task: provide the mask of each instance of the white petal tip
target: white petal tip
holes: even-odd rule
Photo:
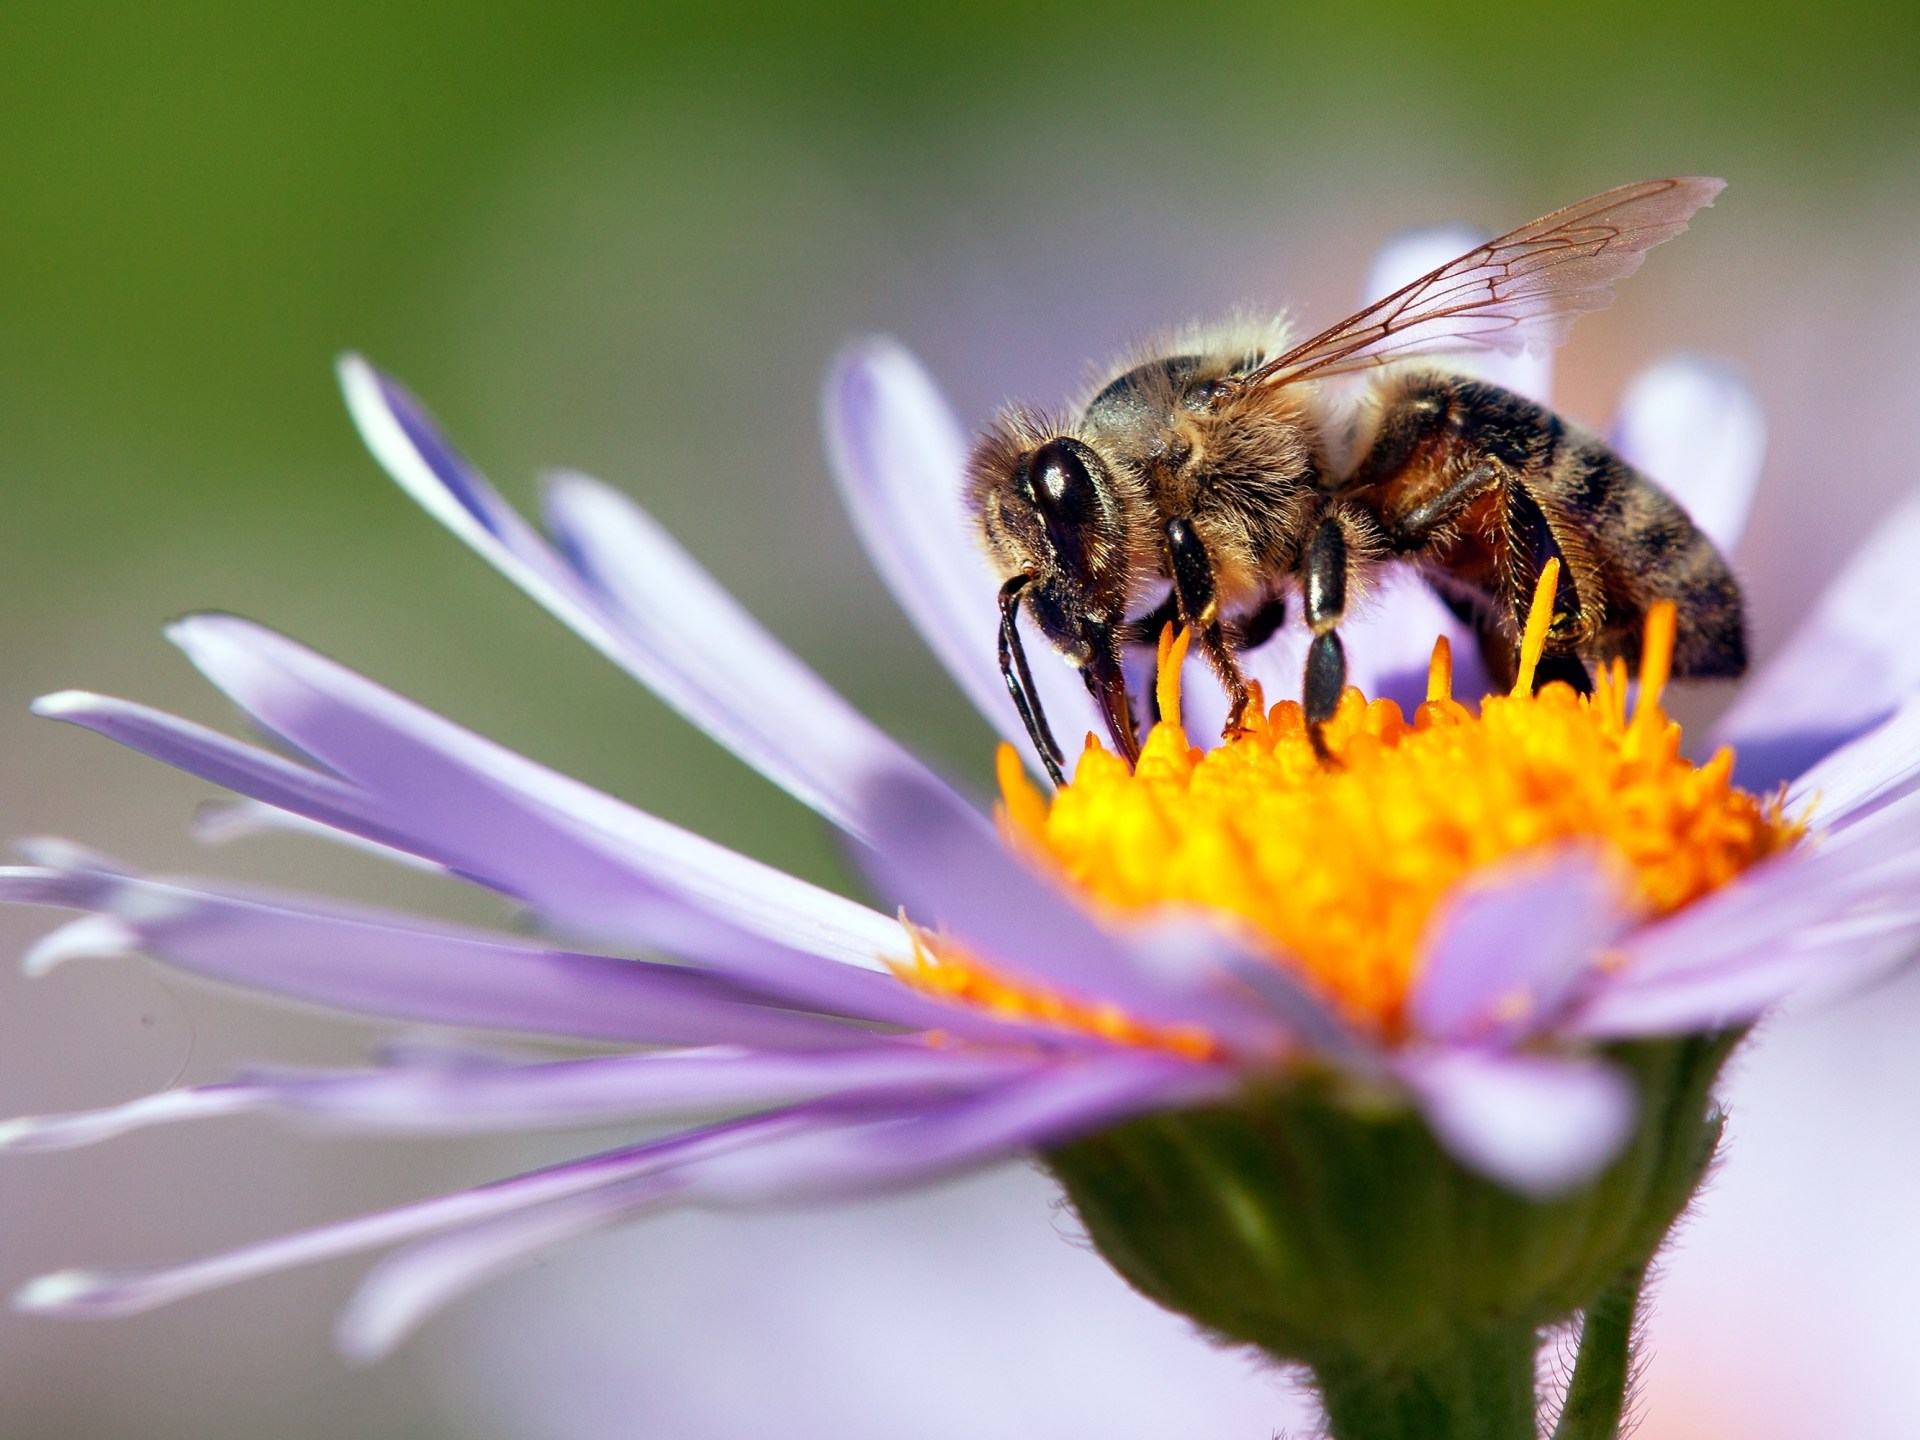
[[[30,703],[30,713],[41,718],[64,719],[91,709],[99,698],[89,692],[77,690],[64,690],[39,697]]]
[[[346,351],[336,359],[336,376],[351,414],[358,422],[363,407],[385,409],[381,397],[380,372],[358,352]]]
[[[138,949],[139,937],[129,926],[112,916],[94,915],[74,921],[52,932],[31,946],[22,957],[21,968],[27,977],[38,978],[70,960],[81,958],[112,958],[126,955]]]
[[[366,1307],[352,1303],[341,1315],[335,1325],[334,1337],[336,1351],[346,1363],[358,1367],[372,1366],[389,1358],[417,1327],[417,1317],[375,1313]]]
[[[133,1124],[110,1118],[112,1112],[87,1112],[74,1116],[33,1116],[17,1118],[0,1124],[0,1151],[39,1152],[78,1148],[117,1136],[133,1128]]]
[[[45,1122],[31,1117],[0,1122],[0,1150],[38,1149],[34,1142],[35,1137],[45,1129]]]
[[[130,873],[126,865],[98,851],[59,836],[35,836],[16,840],[14,850],[27,864],[54,871],[94,871],[123,876]]]
[[[94,1301],[107,1290],[106,1278],[98,1272],[79,1270],[65,1270],[38,1277],[15,1291],[12,1302],[14,1310],[24,1313],[59,1315],[81,1315],[101,1313]]]

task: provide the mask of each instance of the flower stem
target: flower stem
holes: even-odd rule
[[[1586,1310],[1578,1357],[1562,1411],[1553,1433],[1553,1440],[1617,1440],[1632,1378],[1635,1322],[1647,1269],[1643,1266],[1630,1271]]]
[[[1469,1336],[1431,1363],[1384,1368],[1323,1362],[1314,1366],[1332,1440],[1536,1440],[1535,1355],[1538,1337],[1530,1327]]]

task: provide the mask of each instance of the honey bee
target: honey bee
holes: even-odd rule
[[[1669,598],[1679,617],[1671,673],[1688,677],[1736,676],[1747,665],[1742,597],[1724,559],[1676,502],[1589,432],[1520,395],[1423,357],[1557,345],[1576,317],[1611,303],[1611,288],[1724,187],[1716,178],[1666,178],[1618,187],[1562,209],[1474,249],[1300,344],[1285,349],[1281,326],[1236,324],[1195,332],[1118,366],[1066,423],[1021,407],[1003,411],[973,444],[966,492],[988,554],[1000,573],[999,668],[1044,766],[1059,785],[1064,758],[1038,702],[1016,620],[1021,609],[1080,672],[1120,752],[1137,759],[1136,714],[1121,663],[1127,649],[1151,646],[1168,621],[1187,627],[1231,700],[1227,731],[1238,729],[1251,695],[1236,658],[1273,635],[1297,595],[1310,632],[1301,699],[1314,749],[1329,761],[1322,731],[1345,687],[1346,661],[1338,629],[1353,599],[1382,564],[1409,562],[1475,634],[1495,682],[1513,683],[1524,615],[1547,560],[1561,562],[1546,650],[1537,676],[1591,692],[1590,665],[1620,657],[1635,663],[1648,607]],[[1327,381],[1378,370],[1359,391]]]

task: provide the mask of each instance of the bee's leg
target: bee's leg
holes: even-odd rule
[[[1345,611],[1349,558],[1346,534],[1338,518],[1327,514],[1318,522],[1309,541],[1304,569],[1305,617],[1312,634],[1303,677],[1302,703],[1308,732],[1315,753],[1324,764],[1333,760],[1325,741],[1323,726],[1333,717],[1346,684],[1346,660],[1337,629]]]
[[[1020,573],[1005,583],[999,593],[1000,623],[998,645],[998,660],[1000,672],[1036,752],[1056,788],[1064,786],[1063,755],[1048,725],[1034,685],[1017,626],[1019,600],[1031,577]]]
[[[1542,509],[1522,485],[1508,485],[1506,514],[1510,552],[1518,563],[1513,566],[1513,590],[1508,599],[1514,636],[1523,632],[1535,588],[1549,558],[1560,562],[1554,604],[1554,623],[1548,631],[1550,640],[1567,620],[1577,625],[1582,608],[1572,566],[1554,537]],[[1558,680],[1583,695],[1591,695],[1594,686],[1584,661],[1575,652],[1551,650],[1543,654],[1535,669],[1535,689]],[[1505,643],[1514,652],[1517,667],[1517,643],[1509,638]]]
[[[1534,587],[1549,557],[1561,562],[1554,607],[1559,617],[1578,617],[1582,611],[1574,574],[1539,506],[1526,489],[1495,461],[1482,460],[1412,510],[1382,517],[1389,543],[1402,555],[1420,549],[1471,504],[1496,491],[1501,492],[1508,552],[1513,561],[1509,593],[1500,597],[1494,612],[1478,611],[1449,599],[1450,609],[1474,626],[1488,671],[1497,686],[1511,686],[1518,669],[1517,637],[1523,630]],[[1566,682],[1580,694],[1591,694],[1592,684],[1584,662],[1575,654],[1563,651],[1544,654],[1536,669],[1536,687],[1554,681]]]
[[[1230,699],[1230,709],[1223,734],[1232,734],[1240,728],[1251,695],[1227,642],[1216,595],[1211,561],[1200,538],[1185,517],[1175,517],[1165,527],[1175,597],[1183,623],[1190,627]]]
[[[1466,470],[1438,492],[1407,511],[1381,517],[1389,543],[1397,553],[1404,555],[1422,548],[1474,502],[1505,486],[1505,471],[1493,461],[1484,460]]]

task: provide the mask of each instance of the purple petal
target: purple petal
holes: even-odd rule
[[[714,1049],[622,1055],[521,1064],[466,1060],[450,1064],[445,1058],[373,1070],[311,1071],[261,1067],[243,1072],[233,1083],[166,1091],[107,1109],[64,1115],[27,1117],[0,1124],[0,1149],[45,1150],[83,1147],[149,1126],[262,1110],[279,1110],[357,1132],[456,1134],[608,1123],[616,1120],[772,1107],[816,1099],[910,1101],[985,1089],[1046,1063],[1032,1057],[878,1042],[869,1037],[860,1050],[790,1054]]]
[[[1452,1048],[1408,1051],[1399,1062],[1400,1074],[1418,1098],[1432,1132],[1463,1164],[1533,1198],[1548,1199],[1584,1184],[1617,1155],[1631,1134],[1637,1102],[1630,1081],[1614,1067],[1597,1061]]]
[[[902,904],[918,925],[953,933],[970,948],[1029,977],[1084,998],[1114,1001],[1141,1020],[1201,1024],[1223,1043],[1248,1053],[1267,1055],[1287,1045],[1290,1037],[1236,985],[1227,982],[1223,952],[1211,958],[1189,945],[1179,946],[1178,963],[1169,963],[1171,952],[1156,947],[1152,926],[1132,934],[1105,927],[1054,884],[1029,869],[995,837],[949,814],[938,797],[903,784],[889,786],[870,801],[881,843],[856,857],[884,895]]]
[[[98,871],[0,868],[0,901],[100,911],[35,947],[32,966],[38,971],[71,957],[141,951],[199,974],[280,996],[390,1018],[633,1043],[735,1043],[806,1047],[847,1044],[848,1029],[833,1021],[774,1008],[769,998],[684,966],[567,952],[510,936],[420,921],[379,910],[332,906],[272,892],[200,889]]]
[[[1374,257],[1361,297],[1361,305],[1369,305],[1477,248],[1489,238],[1484,232],[1462,225],[1441,225],[1405,230],[1389,238]],[[1510,353],[1472,349],[1445,358],[1450,368],[1463,369],[1545,405],[1550,400],[1553,380],[1553,351],[1544,348]]]
[[[1585,1000],[1568,1028],[1576,1034],[1606,1038],[1747,1021],[1802,986],[1828,980],[1845,984],[1902,955],[1920,933],[1920,802],[1911,798],[1858,824],[1819,847],[1797,851],[1756,869],[1690,908],[1638,933],[1622,947],[1617,969]]]
[[[998,583],[983,554],[977,527],[962,495],[967,439],[940,393],[917,361],[895,341],[876,336],[843,351],[822,398],[828,453],[852,522],[875,568],[928,645],[985,718],[1033,764],[1031,746],[997,669]],[[1076,674],[1031,629],[1027,631],[1036,689],[1071,766],[1080,754],[1079,738],[1088,732],[1105,733],[1097,712]]]
[[[322,839],[406,867],[436,874],[450,873],[439,863],[258,800],[242,798],[225,801],[208,801],[196,809],[191,826],[191,835],[204,844],[218,846],[244,839],[289,834]]]
[[[1788,790],[1785,803],[1789,813],[1811,812],[1822,836],[1841,830],[1913,794],[1920,781],[1920,696],[1909,698],[1880,725],[1840,747],[1795,780]]]
[[[1673,356],[1641,372],[1627,388],[1610,439],[1620,455],[1666,490],[1726,555],[1737,549],[1760,478],[1767,440],[1764,412],[1746,384],[1730,366],[1703,357]]]
[[[1241,1081],[1231,1069],[1142,1050],[1110,1052],[1046,1066],[980,1093],[901,1113],[883,1113],[838,1126],[797,1130],[755,1147],[703,1158],[689,1169],[704,1203],[744,1205],[867,1194],[950,1172],[1005,1154],[1061,1143],[1143,1112],[1219,1102],[1233,1093]]]
[[[523,900],[562,925],[703,958],[716,947],[714,924],[847,964],[879,970],[879,956],[905,953],[896,921],[659,820],[477,736],[291,641],[231,616],[198,616],[179,622],[169,631],[199,668],[267,728],[364,789],[389,821],[414,833],[407,845]]]
[[[277,1238],[186,1264],[112,1271],[68,1270],[40,1277],[16,1292],[15,1309],[78,1318],[102,1318],[139,1313],[244,1279],[476,1223],[606,1186],[641,1179],[697,1157],[760,1141],[803,1123],[798,1116],[784,1112],[723,1124],[562,1165],[469,1190]]]
[[[351,1128],[420,1133],[449,1133],[605,1122],[620,1119],[786,1105],[817,1099],[851,1100],[868,1097],[892,1104],[980,1090],[1032,1071],[1046,1062],[1032,1057],[869,1041],[860,1049],[826,1053],[782,1054],[712,1050],[607,1056],[525,1065],[415,1066],[368,1072],[305,1074],[267,1071],[244,1074],[240,1082],[270,1090],[274,1106]]]
[[[489,1279],[525,1261],[533,1253],[660,1208],[684,1198],[691,1187],[687,1177],[671,1169],[559,1199],[411,1245],[372,1267],[335,1324],[335,1344],[346,1361],[364,1366],[386,1358],[432,1314]]]
[[[716,963],[746,966],[757,948],[738,932],[783,946],[824,945],[834,965],[875,965],[875,954],[904,953],[905,940],[896,933],[888,950],[873,946],[892,922],[562,778],[448,723],[275,636],[284,654],[309,661],[322,680],[346,678],[388,705],[394,723],[389,749],[402,759],[422,755],[405,821],[360,789],[197,726],[126,702],[69,692],[41,709],[269,804],[287,807],[317,824],[435,863],[532,905],[579,930],[608,934]],[[256,685],[281,694],[291,710],[305,701],[314,727],[345,735],[356,727],[375,749],[385,737],[370,713],[355,712],[353,692],[338,703],[267,662],[248,675]],[[244,641],[268,634],[228,617],[200,617],[177,628],[211,642],[229,668],[247,669]],[[872,982],[766,956],[754,965],[761,977],[797,967],[820,999],[877,996]],[[618,839],[555,812],[569,803],[590,808],[620,830]],[[495,783],[510,774],[527,782],[525,795],[501,794]],[[444,740],[461,752],[464,768],[433,747]],[[554,806],[543,804],[543,788],[556,792]],[[802,907],[779,917],[783,902]]]
[[[1583,1036],[1604,1040],[1706,1032],[1749,1023],[1790,998],[1812,994],[1835,994],[1864,985],[1920,951],[1920,905],[1903,914],[1811,932],[1749,955],[1739,963],[1693,969],[1604,988],[1584,1007],[1574,1030]]]
[[[1144,1109],[1221,1099],[1235,1084],[1228,1072],[1151,1055],[1123,1055],[1067,1067],[1054,1067],[971,1098],[913,1112],[849,1117],[837,1125],[822,1111],[818,1123],[770,1137],[764,1144],[694,1158],[668,1172],[558,1201],[400,1252],[375,1268],[354,1298],[337,1331],[343,1351],[358,1361],[383,1356],[434,1310],[536,1250],[674,1203],[743,1203],[869,1193],[973,1165],[1014,1151],[1062,1141]]]
[[[31,706],[34,715],[74,724],[207,781],[300,814],[325,825],[379,840],[391,831],[372,800],[347,782],[196,724],[132,702],[80,691],[64,691],[42,697]]]
[[[1630,919],[1621,907],[1618,884],[1600,855],[1576,850],[1509,865],[1455,895],[1436,919],[1425,940],[1425,951],[1410,1000],[1412,1018],[1419,1033],[1435,1039],[1505,1045],[1551,1024],[1598,953],[1625,932]]]
[[[863,836],[866,823],[856,810],[863,775],[893,769],[923,774],[925,768],[772,637],[644,511],[602,483],[578,474],[562,474],[549,483],[545,512],[557,542],[617,628],[632,657],[627,667],[698,726],[850,833]]]
[[[266,1090],[256,1086],[230,1083],[158,1092],[116,1106],[70,1114],[20,1117],[0,1123],[0,1151],[29,1152],[71,1149],[92,1145],[152,1126],[245,1113],[270,1104]]]
[[[920,769],[917,761],[859,714],[760,626],[643,512],[608,488],[578,476],[563,477],[549,494],[549,516],[567,553],[565,559],[506,503],[450,443],[412,395],[359,357],[348,355],[340,363],[341,384],[356,423],[374,456],[414,499],[550,612],[723,745],[842,828],[859,835],[863,823],[853,805],[860,776],[872,768]]]
[[[1165,915],[1130,928],[1125,938],[1129,953],[1145,973],[1189,989],[1219,975],[1230,976],[1246,993],[1244,999],[1257,1001],[1281,1027],[1277,1035],[1256,1019],[1252,1026],[1236,1016],[1237,1026],[1226,1033],[1244,1036],[1242,1044],[1250,1055],[1266,1047],[1265,1059],[1281,1059],[1280,1037],[1284,1037],[1287,1049],[1299,1049],[1337,1064],[1350,1074],[1375,1074],[1381,1066],[1378,1048],[1358,1034],[1257,936],[1213,912],[1169,910]]]
[[[1745,688],[1714,730],[1714,743],[1734,745],[1738,753],[1737,780],[1758,792],[1798,775],[1835,749],[1878,725],[1920,687],[1920,648],[1912,640],[1920,625],[1920,567],[1912,559],[1920,550],[1920,496],[1915,496],[1890,514],[1827,590],[1797,632]]]

